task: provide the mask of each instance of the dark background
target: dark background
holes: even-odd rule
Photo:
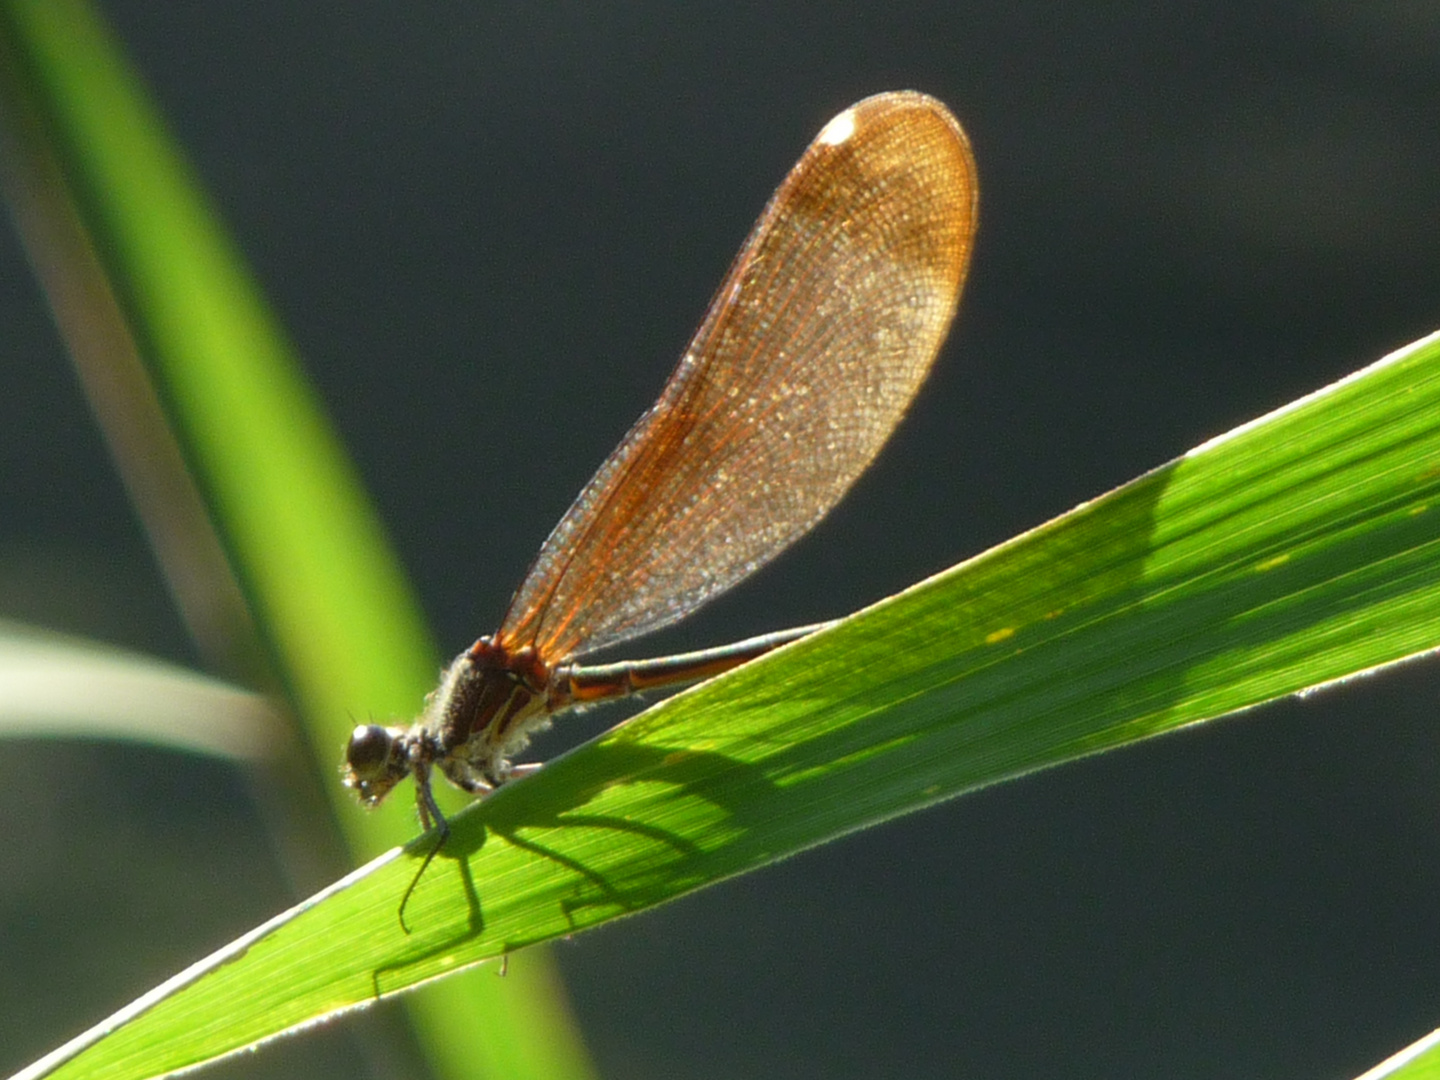
[[[907,424],[848,501],[801,547],[653,649],[718,641],[848,611],[999,542],[1440,325],[1440,6],[1415,2],[1002,4],[310,4],[113,0],[104,6],[296,340],[385,517],[447,652],[492,629],[532,553],[594,467],[657,391],[768,193],[826,119],[880,89],[920,88],[948,101],[970,131],[982,176],[981,231],[957,330]],[[1421,663],[1001,787],[859,835],[557,947],[588,1039],[606,1077],[1349,1077],[1440,1023],[1440,748],[1434,663]],[[16,1067],[290,901],[241,778],[228,768],[128,746],[8,746],[0,808],[0,1072]],[[0,235],[0,612],[194,662],[11,232]],[[217,1076],[372,1075],[347,1037],[370,1013],[235,1063]]]

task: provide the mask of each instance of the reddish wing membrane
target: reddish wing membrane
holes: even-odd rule
[[[894,92],[867,98],[830,121],[781,184],[738,255],[695,336],[657,401],[622,440],[550,535],[513,600],[495,642],[511,652],[530,645],[549,663],[616,643],[676,622],[769,561],[814,526],[848,490],[884,445],[925,378],[951,323],[967,269],[976,222],[978,186],[968,139],[944,104],[916,92]]]

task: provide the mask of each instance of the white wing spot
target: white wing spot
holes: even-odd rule
[[[817,142],[825,145],[836,146],[842,144],[855,133],[855,117],[853,108],[840,113],[826,124],[817,138]]]

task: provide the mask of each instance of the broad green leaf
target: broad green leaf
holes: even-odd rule
[[[400,922],[400,903],[435,844],[428,836],[385,856],[211,958],[106,1026],[109,1035],[62,1066],[55,1060],[25,1075],[140,1077],[186,1066],[526,946],[635,912],[852,831],[977,788],[1392,663],[1440,645],[1440,335],[1436,335],[825,631],[652,708],[456,816],[449,841],[420,877]]]

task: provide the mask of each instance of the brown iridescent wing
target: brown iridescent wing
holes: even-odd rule
[[[916,92],[893,92],[869,98],[840,114],[823,129],[778,189],[735,260],[700,327],[655,405],[631,429],[548,538],[507,612],[497,639],[511,649],[531,644],[551,663],[674,623],[760,567],[813,527],[848,490],[888,439],[932,365],[955,311],[968,264],[976,221],[978,187],[968,139],[944,104]]]

